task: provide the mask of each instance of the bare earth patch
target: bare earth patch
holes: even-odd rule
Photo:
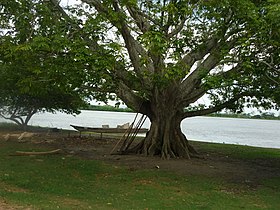
[[[27,193],[28,191],[24,189],[10,185],[9,185],[5,183],[1,183],[0,181],[0,187],[6,191],[9,192],[16,192]]]
[[[0,210],[30,210],[33,208],[28,208],[12,204],[8,203],[7,201],[0,198]]]
[[[174,172],[184,175],[192,175],[212,177],[220,177],[221,179],[236,183],[241,183],[249,187],[257,187],[263,179],[276,177],[280,177],[280,168],[271,160],[264,159],[256,160],[245,160],[232,157],[218,153],[197,149],[202,154],[202,158],[194,158],[189,160],[185,159],[177,159],[163,160],[158,157],[146,157],[142,155],[124,155],[110,154],[113,149],[119,140],[118,138],[104,138],[102,139],[98,137],[80,137],[76,134],[75,136],[54,138],[53,141],[48,140],[50,146],[56,149],[58,148],[68,153],[68,155],[76,155],[88,159],[100,160],[117,166],[121,165],[127,167],[131,170],[146,169],[153,169]]]
[[[12,204],[8,204],[5,200],[0,199],[0,210],[11,210],[16,209],[10,205]]]
[[[29,138],[24,138],[25,142],[30,142],[38,145],[39,144],[55,149],[60,149],[68,155],[78,156],[87,159],[92,159],[99,160],[118,166],[122,165],[127,167],[131,170],[146,169],[153,169],[174,172],[184,175],[191,175],[212,177],[216,177],[235,183],[240,183],[253,188],[257,187],[263,179],[276,177],[280,177],[280,167],[271,160],[264,159],[256,160],[249,160],[239,159],[216,152],[210,152],[197,148],[200,153],[202,154],[203,158],[194,158],[189,160],[183,159],[177,159],[163,160],[158,157],[147,157],[140,155],[110,155],[111,152],[119,140],[119,138],[100,138],[98,135],[94,137],[86,136],[81,137],[76,133],[62,133],[43,133],[37,134]],[[6,133],[1,132],[0,136]]]

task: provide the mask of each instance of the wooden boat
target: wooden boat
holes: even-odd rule
[[[144,128],[136,129],[138,128],[106,128],[90,127],[86,127],[73,125],[69,125],[80,132],[87,132],[104,133],[125,133],[127,130],[131,132],[143,133],[147,133],[148,131],[148,129]]]

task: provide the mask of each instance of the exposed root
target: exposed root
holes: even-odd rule
[[[119,154],[143,154],[146,156],[159,156],[163,159],[178,158],[184,158],[189,159],[192,157],[199,157],[198,153],[197,152],[189,143],[185,136],[183,134],[181,135],[172,135],[173,137],[171,140],[170,136],[164,140],[160,140],[153,135],[149,135],[145,138],[142,141],[132,148],[128,148],[127,150],[119,152],[121,153]]]
[[[36,155],[44,155],[57,154],[61,152],[61,149],[55,149],[57,150],[53,150],[44,152],[28,152],[20,151],[16,151],[16,154],[15,155],[21,156]]]

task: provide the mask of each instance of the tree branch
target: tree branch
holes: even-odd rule
[[[134,7],[130,6],[126,6],[131,16],[135,21],[139,29],[144,33],[148,31],[150,27],[150,26],[149,22],[145,19],[142,13],[140,13],[138,9]]]
[[[141,97],[137,95],[127,86],[123,83],[120,82],[120,83],[117,90],[116,89],[116,94],[124,101],[127,106],[132,108],[133,110],[137,111],[141,109],[141,105],[142,105],[144,101]]]
[[[264,64],[271,69],[277,72],[278,73],[280,73],[280,70],[275,67],[271,66],[274,65],[266,62],[267,61],[262,60],[258,61]]]
[[[38,111],[35,107],[32,111],[31,109],[30,111],[27,115],[25,120],[24,121],[24,125],[27,125],[30,120],[34,114]]]
[[[241,93],[237,95],[225,102],[217,105],[216,106],[205,109],[193,111],[185,112],[183,116],[183,120],[185,118],[197,116],[201,116],[213,113],[214,112],[220,111],[225,108],[229,107],[231,105],[239,99],[245,96],[249,96],[252,94],[246,93]]]
[[[203,76],[218,64],[220,60],[219,59],[216,54],[211,54],[205,59],[206,60],[195,69],[181,84],[181,85],[180,89],[184,91],[183,95],[185,96],[183,97],[188,97],[189,94],[193,92],[195,88],[199,88],[201,84],[201,78],[203,78]]]
[[[200,98],[207,93],[207,90],[205,88],[201,87],[199,88],[194,90],[188,95],[187,99],[183,99],[182,101],[183,107],[185,107],[192,103],[193,103],[199,99]]]
[[[219,64],[221,60],[221,56],[220,51],[221,53],[222,49],[229,51],[232,47],[236,40],[233,40],[225,42],[222,40],[216,44],[216,46],[211,48],[209,52],[210,53],[206,59],[200,64],[199,64],[193,72],[181,83],[181,89],[185,91],[184,92],[185,97],[187,97],[195,88],[199,88],[201,84],[201,79],[205,77],[211,70]]]
[[[167,38],[171,38],[177,35],[183,28],[187,19],[187,17],[183,17],[185,18],[176,26],[174,30],[167,34]]]
[[[50,1],[53,5],[54,7],[58,9],[58,10],[66,20],[73,22],[73,21],[70,17],[60,5],[59,6],[60,1],[56,0],[50,0]]]
[[[125,42],[126,48],[128,51],[129,56],[135,71],[139,75],[142,69],[143,70],[142,66],[140,66],[141,61],[139,55],[140,55],[144,58],[148,58],[148,55],[144,48],[138,43],[131,34],[129,28],[126,23],[120,15],[121,13],[124,17],[126,15],[125,14],[121,9],[118,4],[119,3],[115,0],[113,1],[113,5],[114,11],[109,11],[99,0],[81,0],[95,7],[98,12],[105,15],[112,24],[118,29],[122,36]],[[153,67],[149,61],[148,69],[153,72]],[[114,15],[110,15],[110,12],[114,12]],[[118,18],[114,17],[118,15]]]
[[[205,47],[201,47],[201,50],[194,49],[194,50],[185,55],[182,59],[178,61],[176,65],[178,66],[182,66],[186,65],[189,67],[193,66],[194,63],[199,60],[203,59],[203,57],[207,54],[217,45],[218,41],[217,37],[213,37],[207,41],[202,45],[205,45]]]
[[[56,7],[58,11],[59,11],[63,18],[68,21],[70,25],[75,29],[73,30],[78,30],[78,31],[82,30],[80,26],[71,18],[59,4],[59,1],[57,0],[50,0],[55,9]],[[98,44],[96,40],[92,40],[88,38],[89,37],[82,34],[82,39],[86,41],[92,51],[96,51],[101,48]]]
[[[19,116],[18,116],[15,114],[17,110],[13,110],[15,111],[8,117],[7,117],[1,113],[0,114],[1,117],[7,120],[10,120],[14,122],[19,125],[23,125],[24,123],[23,119]]]

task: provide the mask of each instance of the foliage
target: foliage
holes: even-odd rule
[[[236,118],[240,118],[255,119],[263,119],[276,120],[280,120],[280,116],[275,116],[275,114],[273,113],[267,112],[263,112],[265,113],[257,114],[241,113],[212,113],[207,116],[220,117]]]
[[[132,112],[134,111],[129,108],[121,108],[113,106],[107,105],[101,105],[103,106],[97,105],[90,105],[84,108],[87,110],[102,111],[108,111],[123,112]]]
[[[86,50],[77,52],[76,49],[81,47],[82,41],[75,39],[76,42],[66,37],[65,22],[59,21],[62,17],[56,16],[51,17],[49,9],[41,4],[40,0],[38,3],[26,1],[11,3],[5,2],[1,3],[1,10],[5,15],[1,16],[1,21],[2,33],[0,37],[0,115],[5,118],[26,126],[32,115],[37,112],[44,111],[54,112],[55,111],[61,111],[69,113],[79,113],[78,109],[84,104],[84,100],[85,94],[80,89],[85,76],[85,72],[79,70],[84,68],[84,63],[79,62],[78,58],[85,56]],[[19,14],[25,17],[20,19]],[[74,51],[70,48],[76,47]]]

